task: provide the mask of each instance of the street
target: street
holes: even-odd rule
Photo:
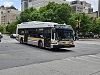
[[[5,35],[4,34],[1,42],[0,45],[0,70],[10,68],[22,66],[33,64],[40,63],[49,62],[51,61],[64,59],[70,57],[75,57],[79,56],[88,55],[100,53],[100,46],[97,44],[96,43],[100,42],[100,40],[99,39],[89,40],[85,40],[83,39],[84,40],[75,41],[75,43],[76,47],[74,48],[67,48],[56,50],[41,49],[37,47],[29,45],[24,44],[20,44],[20,43],[16,41],[17,40],[9,37],[10,36]],[[91,42],[89,43],[88,41],[89,41]]]

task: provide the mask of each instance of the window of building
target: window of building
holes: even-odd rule
[[[3,11],[1,11],[1,14],[3,14]]]
[[[83,2],[81,2],[81,5],[83,5]]]
[[[77,1],[73,1],[72,4],[77,4]]]
[[[24,2],[24,7],[27,8],[28,8],[28,3],[26,2]]]

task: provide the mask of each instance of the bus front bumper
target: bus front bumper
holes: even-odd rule
[[[64,45],[60,44],[58,45],[53,45],[53,48],[66,48],[75,47],[75,45],[71,45],[67,44]]]

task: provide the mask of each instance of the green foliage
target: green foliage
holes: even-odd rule
[[[70,12],[71,14],[71,7],[67,4],[61,4],[57,10],[56,8],[55,15],[56,13],[58,20],[57,18],[58,21],[56,22],[60,23],[64,23],[68,24],[69,20],[70,16],[71,18]]]
[[[96,19],[92,19],[91,22],[92,22],[90,26],[89,31],[90,32],[96,33],[95,29],[97,25]]]
[[[26,9],[22,12],[21,11],[20,18],[18,20],[21,22],[25,22],[32,21],[34,16],[38,15],[36,14],[37,10],[35,8],[31,7],[32,8]],[[34,13],[35,13],[35,14],[34,15]]]
[[[15,22],[13,22],[7,25],[6,27],[6,31],[10,33],[11,34],[16,32],[17,22],[16,20]]]
[[[71,9],[70,5],[62,3],[63,4],[59,4],[54,2],[49,2],[48,5],[44,6],[39,9],[40,14],[42,15],[43,19],[42,21],[48,21],[60,23],[64,23],[68,24],[69,22],[70,15],[71,13]]]
[[[69,4],[63,4],[65,3],[60,4],[53,2],[49,2],[48,5],[40,7],[40,9],[38,10],[34,8],[30,7],[32,8],[26,9],[22,12],[21,11],[20,18],[17,20],[20,22],[37,21],[48,21],[60,23],[64,23],[68,24],[69,23],[69,19],[71,15],[70,16],[71,12],[71,8]]]
[[[89,29],[91,24],[90,17],[84,13],[83,12],[81,19],[80,31],[84,33],[89,32]]]
[[[4,29],[4,25],[0,25],[0,32],[2,32],[3,34]]]
[[[76,30],[77,24],[77,20],[80,19],[81,15],[82,14],[77,14],[75,13],[70,15],[72,16],[69,18],[69,24],[72,25],[72,26],[75,32]]]
[[[6,25],[0,25],[0,32],[5,33],[6,31]]]
[[[93,32],[97,34],[100,34],[100,17],[98,18],[97,18],[95,23],[94,24],[94,28]]]
[[[80,26],[79,31],[83,33],[86,33],[90,31],[91,26],[92,22],[89,16],[84,13],[82,14],[75,14],[77,13],[73,14],[72,15],[70,19],[70,22],[74,29],[75,29],[75,26],[76,26],[77,28],[78,25],[77,23],[79,19],[80,21]],[[74,26],[72,25],[76,25]]]
[[[71,6],[69,4],[65,4],[65,3],[60,4],[53,2],[49,2],[48,5],[40,7],[39,10],[36,9],[32,7],[28,9],[26,9],[22,12],[21,13],[19,18],[17,18],[15,22],[9,23],[7,27],[6,26],[6,30],[10,33],[15,33],[16,29],[16,25],[23,22],[34,21],[46,21],[44,22],[48,21],[51,22],[55,22],[59,23],[64,24],[64,23],[72,25],[73,29],[76,31],[77,24],[77,20],[81,20],[80,24],[80,28],[79,31],[83,33],[92,32],[98,34],[96,33],[100,33],[100,18],[94,19],[92,19],[87,15],[85,13],[81,14],[75,14],[77,13],[71,14]],[[0,27],[0,31],[4,31],[1,29],[3,29],[1,25]]]

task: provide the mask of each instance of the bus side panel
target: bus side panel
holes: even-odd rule
[[[29,44],[33,45],[38,46],[38,41],[40,38],[28,37],[28,44]]]

